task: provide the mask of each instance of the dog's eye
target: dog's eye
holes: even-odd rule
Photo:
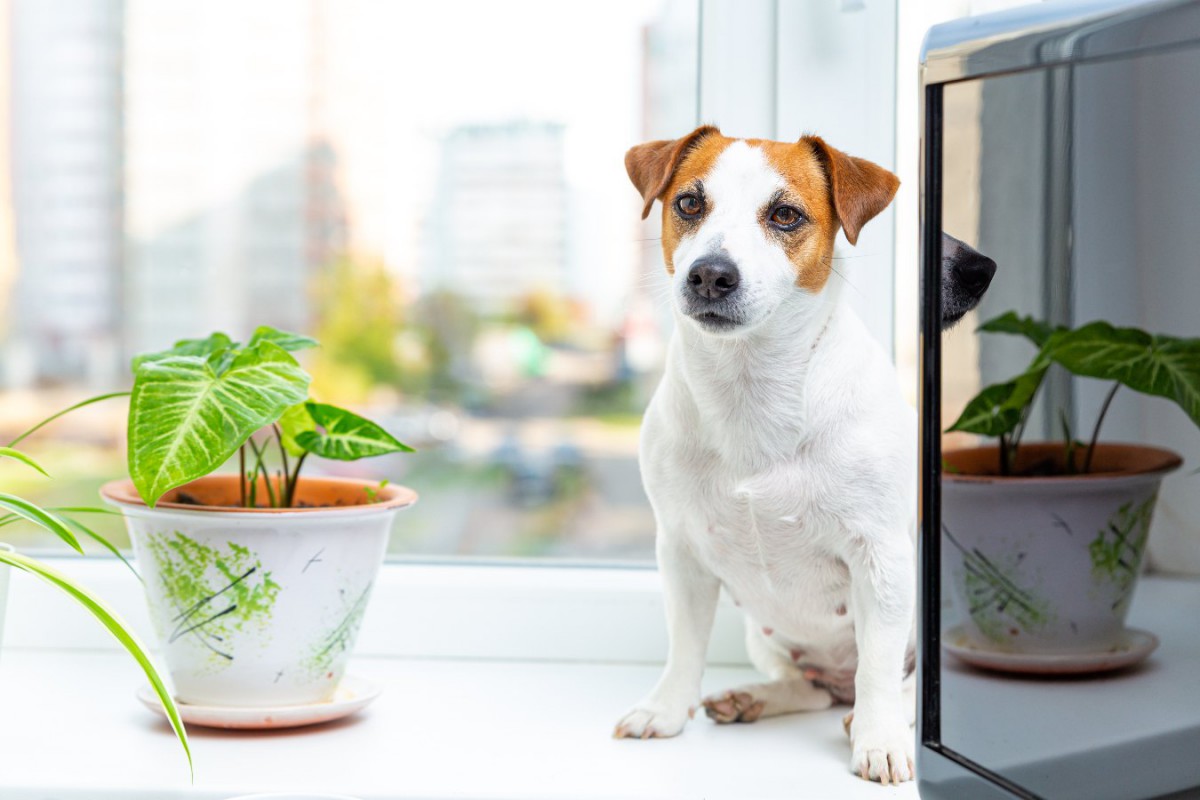
[[[676,208],[681,215],[688,218],[693,218],[699,215],[703,210],[703,202],[697,195],[688,193],[678,197],[675,203]]]
[[[791,230],[797,227],[803,220],[803,215],[795,208],[784,204],[773,209],[769,218],[770,222],[776,227],[783,230]]]

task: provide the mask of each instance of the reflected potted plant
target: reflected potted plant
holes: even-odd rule
[[[292,353],[318,344],[311,338],[262,327],[243,345],[220,333],[136,358],[127,432],[129,479],[106,484],[101,495],[124,513],[145,583],[147,599],[179,700],[196,705],[256,708],[303,705],[329,700],[342,676],[386,548],[395,512],[416,501],[412,490],[378,481],[307,477],[300,471],[310,456],[348,461],[390,453],[412,451],[380,426],[345,409],[312,401],[308,395],[310,379]],[[236,472],[212,474],[236,457]]]
[[[19,553],[9,546],[0,544],[0,564],[34,575],[78,603],[97,619],[140,666],[163,707],[166,716],[186,755],[190,771],[192,759],[185,729],[175,702],[145,648],[131,628],[97,596],[73,579],[43,561]],[[10,493],[0,492],[0,528],[24,522],[34,525],[56,536],[79,554],[84,553],[79,536],[94,540],[126,564],[137,578],[137,574],[113,544],[80,519],[81,515],[114,513],[108,509],[84,507],[45,508]],[[0,458],[13,459],[49,478],[47,471],[27,453],[16,448],[25,439],[51,422],[76,409],[129,393],[121,392],[91,398],[53,415],[25,431],[0,449]],[[2,634],[7,601],[7,568],[0,577],[0,634]]]
[[[1028,369],[1011,380],[983,388],[949,429],[996,438],[995,445],[944,451],[942,481],[943,555],[948,561],[955,602],[963,613],[963,635],[971,646],[995,651],[1052,657],[1112,652],[1136,646],[1153,649],[1154,639],[1134,643],[1124,625],[1141,566],[1161,479],[1183,462],[1175,452],[1141,444],[1107,443],[1098,440],[1105,415],[1120,387],[1172,400],[1200,427],[1200,340],[1151,334],[1098,321],[1073,329],[1058,328],[1009,312],[982,325],[979,331],[1023,336],[1039,349]],[[1112,382],[1087,442],[1076,440],[1061,409],[1062,442],[1022,442],[1032,405],[1047,372],[1056,363],[1073,375]]]

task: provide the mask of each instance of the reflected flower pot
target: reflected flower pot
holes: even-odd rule
[[[416,493],[404,487],[344,479],[300,478],[294,509],[239,508],[240,486],[237,475],[213,475],[169,491],[153,509],[144,504],[130,480],[109,483],[100,490],[105,500],[123,511],[144,585],[151,618],[179,700],[191,704],[242,707],[301,705],[329,700],[342,676],[385,553],[395,513],[415,502]]]
[[[1096,447],[1092,471],[1084,475],[1060,475],[1064,460],[1063,443],[1022,443],[1013,476],[998,476],[999,452],[996,446],[947,451],[943,455],[941,518],[943,574],[967,639],[976,647],[1006,652],[1047,654],[1094,653],[1113,647],[1122,634],[1142,562],[1161,479],[1183,463],[1172,451],[1140,445],[1101,444]]]

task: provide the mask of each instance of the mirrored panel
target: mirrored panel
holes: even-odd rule
[[[1200,231],[1195,210],[1200,204],[1200,48],[1183,48],[1130,58],[1075,64],[949,84],[942,89],[942,229],[997,262],[994,278],[975,310],[941,340],[941,745],[1039,796],[1049,798],[1151,798],[1200,786],[1200,498]],[[943,269],[944,282],[965,279]]]

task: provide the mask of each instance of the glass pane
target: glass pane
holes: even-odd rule
[[[976,314],[944,338],[942,404],[946,429],[969,407],[974,422],[943,436],[942,521],[942,743],[1043,797],[1149,798],[1200,785],[1200,768],[1167,754],[1200,751],[1200,629],[1188,609],[1200,608],[1200,502],[1194,470],[1200,460],[1200,406],[1182,373],[1200,367],[1198,341],[1160,340],[1150,345],[1137,334],[1087,324],[1100,321],[1173,337],[1199,337],[1200,227],[1184,221],[1200,199],[1200,104],[1195,103],[1200,51],[1192,49],[945,86],[943,228],[996,260],[999,269]],[[976,332],[977,325],[1011,310],[1048,327],[1039,333]],[[1078,331],[1044,345],[1055,363],[1042,376],[1034,362],[1039,340],[1059,325]],[[1171,400],[1116,386],[1106,374],[1181,400],[1191,414]],[[984,403],[968,405],[979,390],[998,384]],[[1036,400],[1028,406],[1015,400],[1038,385]],[[975,435],[987,425],[1005,439]]]
[[[402,554],[651,558],[654,529],[636,465],[637,425],[660,368],[665,321],[651,295],[661,269],[654,221],[644,224],[623,167],[623,153],[633,143],[686,130],[696,123],[698,14],[696,0],[633,0],[583,5],[541,0],[410,3],[387,0],[195,2],[49,0],[11,5],[11,30],[0,174],[12,176],[0,201],[0,441],[47,413],[92,392],[126,387],[128,357],[219,329],[244,338],[260,323],[310,333],[325,346],[305,359],[318,398],[358,408],[419,449],[417,455],[313,466],[313,472],[386,477],[418,488],[422,502],[399,518],[391,549]],[[64,420],[27,444],[56,476],[52,482],[6,460],[0,467],[4,489],[47,504],[96,504],[99,483],[123,475],[123,406],[120,400]],[[97,525],[121,542],[120,525]]]

